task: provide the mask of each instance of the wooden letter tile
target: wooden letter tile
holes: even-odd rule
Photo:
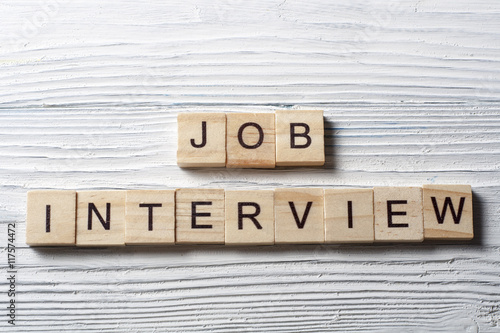
[[[325,241],[328,243],[370,243],[374,241],[373,189],[325,189]]]
[[[224,167],[226,160],[226,115],[223,113],[182,113],[178,115],[178,140],[177,163],[180,167]]]
[[[375,235],[375,241],[414,242],[419,242],[423,241],[423,224],[422,201],[422,189],[419,187],[374,187],[374,194]]]
[[[473,238],[473,223],[472,200],[471,185],[423,185],[423,192],[424,222],[424,238],[442,240],[448,239],[452,240],[469,240]]]
[[[224,189],[178,189],[176,192],[176,243],[183,244],[224,244],[225,239],[224,206]]]
[[[226,167],[231,168],[275,168],[275,125],[274,114],[268,113],[227,113],[227,158]]]
[[[107,246],[124,245],[125,223],[125,207],[126,191],[118,191],[113,190],[109,191],[81,191],[77,192],[77,231],[76,242],[77,246]]]
[[[76,191],[52,190],[39,190],[27,192],[26,243],[31,246],[64,245],[64,246],[75,245],[76,213]]]
[[[125,243],[128,245],[143,244],[175,244],[175,190],[128,190],[126,196],[126,216]]]
[[[324,123],[322,110],[276,110],[276,166],[319,166],[324,165],[325,160],[324,141]]]
[[[324,214],[324,190],[320,188],[295,188],[291,189],[281,188],[275,190],[275,244],[286,243],[310,243],[324,243],[325,239]]]
[[[258,190],[254,191],[225,191],[225,241],[226,245],[270,245],[274,244],[274,191],[270,190]]]

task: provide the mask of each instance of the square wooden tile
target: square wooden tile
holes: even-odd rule
[[[320,188],[280,188],[275,190],[275,244],[294,243],[304,243],[308,244],[315,243],[324,243],[325,239],[324,214],[324,190]]]
[[[77,231],[76,242],[77,246],[111,246],[124,245],[125,235],[125,207],[126,191],[108,190],[102,191],[77,191]]]
[[[227,121],[227,139],[226,143],[227,151],[227,158],[226,167],[231,168],[275,168],[275,125],[274,114],[270,113],[229,113],[226,115]]]
[[[225,191],[225,245],[270,245],[274,244],[274,191],[270,190],[256,190],[252,191]]]
[[[325,189],[325,241],[328,243],[370,243],[374,241],[373,189],[353,188],[344,189],[340,188],[338,189]]]
[[[470,185],[423,185],[423,192],[424,222],[424,238],[428,239],[445,240],[449,239],[460,240],[470,240],[474,237],[473,228],[472,192]]]
[[[225,225],[224,220],[225,216],[224,207],[224,189],[178,189],[176,192],[176,243],[181,244],[224,244],[225,240]]]
[[[423,241],[423,232],[422,189],[419,187],[374,187],[374,194],[375,235],[375,241],[404,242],[419,242]]]
[[[151,244],[175,244],[175,190],[128,190],[126,196],[126,216],[125,243],[128,245]]]
[[[181,167],[224,167],[226,160],[226,117],[224,113],[182,113],[177,116],[178,126],[178,139],[177,164]]]
[[[27,195],[26,241],[29,246],[49,246],[62,245],[66,246],[75,245],[76,213],[76,191],[56,190],[37,190],[33,191],[29,191]]]
[[[275,115],[276,123],[276,166],[319,166],[324,165],[325,161],[324,134],[324,122],[322,110],[277,110]]]

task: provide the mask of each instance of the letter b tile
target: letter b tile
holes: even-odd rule
[[[324,123],[322,110],[276,110],[276,166],[319,166],[324,165],[325,160],[324,143]]]

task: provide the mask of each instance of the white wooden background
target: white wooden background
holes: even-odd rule
[[[367,0],[233,0],[195,1],[1,0],[0,15],[0,246],[7,246],[6,223],[17,223],[17,327],[7,326],[6,272],[1,278],[1,331],[190,332],[332,332],[500,332],[500,2],[493,0],[419,0],[394,2]],[[476,235],[472,243],[432,244],[382,244],[363,246],[291,246],[231,248],[222,246],[117,248],[80,249],[72,248],[29,249],[24,243],[26,191],[32,189],[160,189],[180,187],[267,188],[290,186],[344,186],[421,185],[427,183],[463,183],[473,185]],[[323,168],[279,168],[275,170],[180,170],[176,165],[176,113],[197,111],[272,112],[279,108],[325,109],[327,165]],[[5,273],[7,257],[3,249],[0,267]]]

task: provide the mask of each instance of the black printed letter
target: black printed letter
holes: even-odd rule
[[[238,135],[238,140],[241,146],[247,149],[255,149],[261,146],[263,142],[264,138],[264,133],[262,128],[259,124],[251,122],[249,122],[244,124],[239,128]],[[258,130],[259,134],[259,139],[257,143],[253,145],[247,145],[243,140],[243,133],[244,129],[249,126],[253,126]]]
[[[308,135],[310,131],[310,128],[308,124],[304,123],[290,123],[290,142],[291,148],[308,148],[311,144],[312,141],[310,136]],[[301,145],[296,144],[295,141],[295,137],[302,137],[306,139],[306,143]],[[299,126],[304,127],[304,132],[302,133],[295,133],[295,127],[296,127]]]
[[[105,230],[110,230],[110,203],[106,203],[106,220],[103,219],[99,212],[94,204],[95,203],[89,203],[88,206],[88,230],[92,230],[92,212],[94,212],[103,226]]]
[[[353,224],[352,209],[352,201],[349,201],[347,202],[348,206],[348,228],[353,228]]]
[[[148,207],[148,230],[151,231],[153,230],[153,207],[162,207],[162,204],[139,204],[139,207]]]
[[[46,205],[46,231],[47,233],[50,232],[50,221],[51,207],[50,205]]]
[[[201,144],[196,144],[194,139],[191,139],[190,141],[192,146],[196,148],[201,148],[205,146],[207,141],[207,136],[206,121],[202,121],[202,140]]]
[[[440,214],[437,202],[435,197],[431,197],[431,198],[436,216],[437,219],[439,224],[443,224],[445,219],[445,215],[447,210],[447,206],[449,206],[455,224],[459,224],[460,222],[461,217],[465,201],[465,197],[461,197],[459,205],[458,212],[456,213],[450,197],[446,197],[444,203],[443,209],[441,214]]]
[[[302,219],[299,219],[297,212],[295,208],[294,202],[290,201],[289,204],[290,207],[296,223],[299,229],[303,229],[309,213],[311,207],[313,202],[308,202],[305,209]]]
[[[206,202],[202,201],[200,202],[192,202],[191,205],[191,225],[192,229],[202,229],[206,228],[207,229],[211,229],[213,225],[197,225],[196,222],[196,217],[210,217],[211,213],[207,212],[199,213],[196,212],[196,206],[199,205],[212,205],[212,202]]]
[[[392,209],[392,205],[395,204],[407,204],[407,200],[394,200],[390,201],[387,201],[387,211],[388,223],[388,227],[393,228],[397,228],[399,227],[404,228],[409,227],[409,225],[405,223],[401,223],[397,224],[392,222],[392,216],[398,215],[402,216],[406,216],[406,212],[393,212]]]
[[[243,229],[243,218],[248,218],[254,223],[258,230],[263,228],[255,217],[259,215],[261,211],[260,206],[260,205],[254,202],[238,202],[238,229],[241,230]],[[243,214],[243,207],[246,206],[251,206],[255,208],[255,212],[252,214]]]

